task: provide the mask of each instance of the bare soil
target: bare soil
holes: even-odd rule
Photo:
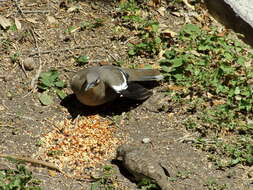
[[[98,114],[104,117],[113,118],[117,126],[116,136],[127,136],[130,142],[142,144],[143,138],[150,138],[151,142],[143,145],[152,150],[170,165],[171,183],[176,190],[198,190],[213,189],[248,190],[253,189],[252,178],[252,168],[241,166],[219,170],[209,161],[207,153],[195,149],[187,139],[195,135],[185,130],[182,123],[190,114],[181,107],[173,105],[172,101],[162,93],[163,87],[155,87],[154,95],[144,102],[133,102],[125,100],[119,100],[108,105],[92,108],[81,105],[75,98],[69,88],[64,89],[70,95],[62,102],[58,97],[54,97],[54,104],[49,106],[42,106],[38,98],[38,92],[31,92],[30,82],[38,70],[41,58],[42,71],[48,71],[51,67],[61,72],[61,78],[67,82],[74,72],[82,68],[76,65],[74,57],[81,55],[87,55],[90,60],[89,65],[108,64],[123,60],[126,65],[134,64],[139,65],[144,63],[155,64],[157,60],[143,57],[129,59],[127,53],[127,42],[133,35],[133,31],[129,30],[124,31],[124,34],[115,32],[115,28],[118,24],[115,15],[115,1],[63,1],[57,0],[53,1],[21,0],[18,4],[26,18],[32,22],[26,21],[13,1],[0,1],[0,9],[1,15],[12,20],[19,19],[22,25],[21,29],[15,31],[7,30],[0,30],[0,121],[0,152],[10,154],[32,157],[38,150],[38,143],[43,135],[54,129],[52,123],[66,119],[74,119],[78,115],[87,115]],[[68,178],[61,174],[49,175],[48,169],[27,164],[28,168],[32,171],[37,178],[42,180],[41,186],[48,190],[54,190],[87,189],[90,183]],[[164,16],[159,15],[159,22],[170,26],[176,33],[184,22],[184,18],[178,17],[166,11]],[[66,32],[71,26],[79,26],[81,22],[86,21],[92,22],[97,18],[103,19],[103,26],[87,30],[80,30],[73,32]],[[137,189],[135,184],[130,181],[120,173],[117,166],[113,165],[116,171],[116,181],[120,184],[118,189]],[[29,56],[33,59],[32,71],[24,70],[20,67]],[[28,28],[33,28],[35,37],[41,52],[39,57],[36,48],[36,44],[33,36],[28,34]],[[20,53],[19,63],[13,63],[10,58],[16,53]],[[13,167],[11,163],[1,158],[0,163]],[[67,11],[74,6],[80,6],[79,11]],[[47,16],[52,16],[56,20],[50,22]],[[154,9],[152,14],[156,15],[160,14]],[[110,164],[110,159],[106,164]]]

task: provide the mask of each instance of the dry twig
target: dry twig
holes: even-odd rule
[[[27,162],[34,164],[38,164],[46,167],[52,169],[56,170],[60,172],[62,172],[58,167],[54,165],[54,164],[39,160],[26,157],[7,154],[1,154],[0,152],[0,157],[7,158],[16,159],[14,160],[19,160]]]
[[[39,67],[37,71],[36,72],[35,76],[32,78],[31,83],[32,92],[34,92],[36,88],[36,83],[40,75],[42,70],[41,55],[37,40],[36,38],[33,30],[31,30],[32,35],[34,39],[37,51],[38,51]]]
[[[195,10],[195,7],[191,5],[188,1],[189,0],[182,0],[185,5],[189,8],[193,10]]]
[[[18,63],[20,66],[26,77],[27,79],[28,77],[28,76],[24,67],[24,66],[23,62],[18,62]]]
[[[31,86],[32,92],[34,92],[36,88],[36,84],[35,84],[38,79],[40,74],[42,70],[42,66],[41,61],[40,52],[37,40],[34,34],[34,31],[32,27],[29,27],[28,29],[29,31],[32,35],[34,39],[37,51],[38,51],[39,59],[39,67],[35,75],[32,79],[31,82]],[[27,20],[27,19],[23,11],[19,5],[17,1],[18,0],[12,0],[14,1],[16,6],[18,10],[21,14],[24,19]]]
[[[97,47],[101,47],[101,45],[89,45],[85,46],[82,46],[84,47],[79,46],[71,48],[56,49],[48,50],[40,51],[40,54],[44,54],[57,53],[61,52],[74,50],[79,49],[83,49]],[[30,53],[29,56],[33,56],[39,54],[39,52],[33,52],[35,53]]]
[[[36,13],[40,13],[45,14],[43,13],[48,13],[51,11],[47,10],[31,10],[33,11],[27,10],[26,10],[21,11],[25,14]]]
[[[22,161],[32,163],[30,164],[35,164],[43,166],[48,168],[51,169],[55,170],[61,173],[66,177],[75,179],[81,181],[91,180],[91,178],[86,176],[80,176],[80,178],[76,178],[69,175],[53,164],[51,163],[36,159],[20,156],[13,155],[0,153],[0,157],[5,158],[9,158]]]
[[[22,118],[25,119],[34,121],[34,119],[30,117],[18,115],[14,113],[6,113],[4,114],[9,115]]]

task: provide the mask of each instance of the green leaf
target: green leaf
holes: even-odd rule
[[[135,49],[130,49],[128,52],[129,55],[132,56],[136,54],[136,53]]]
[[[238,158],[231,160],[231,163],[230,163],[232,166],[238,164],[240,162],[240,158]]]
[[[243,57],[240,57],[237,59],[237,63],[241,65],[244,65],[246,61],[247,60]]]
[[[143,48],[147,47],[147,44],[146,43],[140,43],[135,46],[139,48]]]
[[[176,58],[169,61],[172,63],[172,67],[176,68],[174,67],[181,67],[179,66],[183,65],[183,59],[181,58]]]
[[[54,86],[54,82],[55,82],[57,78],[58,80],[59,75],[58,71],[54,70],[51,70],[47,72],[42,72],[39,78],[39,83],[40,83],[39,87],[43,88],[41,89],[47,89],[45,88],[50,87]]]
[[[191,34],[197,33],[197,34],[201,32],[200,28],[196,25],[192,24],[187,24],[183,27],[182,31],[186,33]]]
[[[67,95],[63,90],[55,89],[56,91],[57,96],[58,95],[61,100],[65,98]]]
[[[158,44],[160,44],[162,41],[160,37],[156,37],[155,39],[155,43]]]
[[[47,92],[43,92],[45,93],[41,93],[39,96],[39,99],[43,106],[44,105],[49,105],[53,103],[53,99],[49,94],[48,96]]]
[[[81,64],[85,64],[89,62],[88,60],[88,56],[79,56],[77,59],[77,63]]]
[[[236,87],[234,93],[236,95],[240,94],[240,92],[241,92],[239,87]]]
[[[166,50],[164,54],[167,59],[170,59],[175,57],[176,55],[176,51],[174,50]]]
[[[56,82],[53,84],[57,87],[62,88],[66,85],[65,84],[62,80],[60,80]]]
[[[168,73],[172,71],[172,68],[167,66],[161,66],[161,67],[164,72],[168,72]]]
[[[177,79],[175,80],[179,80],[179,81],[184,79],[184,75],[182,74],[174,74],[176,75],[172,75]]]
[[[151,25],[152,29],[153,32],[157,32],[159,28],[159,24],[157,23],[155,23]]]

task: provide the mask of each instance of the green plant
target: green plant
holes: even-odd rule
[[[143,26],[143,28],[139,31],[139,35],[141,40],[141,43],[133,44],[130,43],[129,45],[130,49],[127,53],[131,56],[138,55],[143,55],[150,56],[157,55],[161,49],[163,45],[162,40],[160,36],[159,29],[159,25],[157,22],[153,21],[146,21],[146,22]]]
[[[115,187],[118,187],[114,184],[113,175],[113,171],[111,166],[104,166],[103,170],[102,175],[101,175],[98,177],[94,177],[95,181],[96,182],[94,182],[90,185],[89,190],[114,190],[118,189]]]
[[[32,174],[33,173],[29,171],[22,165],[17,165],[17,168],[13,170],[12,169],[4,170],[0,170],[0,189],[5,190],[41,190],[40,186],[39,188],[40,181],[33,178]]]
[[[144,5],[139,4],[134,0],[129,0],[131,1],[126,1],[120,4],[118,11],[123,26],[130,29],[131,30],[135,30],[136,32],[136,37],[138,37],[138,42],[129,43],[130,48],[128,52],[129,56],[143,55],[149,57],[151,57],[157,55],[165,44],[159,31],[159,24],[156,20],[152,19],[144,13],[146,9],[142,6]]]
[[[14,63],[18,62],[20,57],[20,53],[14,53],[14,54],[10,56],[11,61]]]
[[[201,138],[207,138],[222,139],[222,143],[218,142],[213,144],[207,143],[204,141],[198,142],[198,146],[212,153],[222,156],[227,156],[226,166],[232,166],[241,163],[249,165],[253,165],[252,158],[253,156],[252,147],[245,141],[240,140],[244,138],[249,142],[252,142],[252,126],[249,121],[253,118],[252,111],[253,95],[252,91],[253,71],[253,67],[249,64],[253,56],[242,44],[228,36],[220,35],[218,31],[214,28],[208,31],[203,30],[194,24],[189,24],[184,26],[178,35],[174,40],[174,45],[167,49],[164,54],[164,59],[159,62],[166,80],[172,82],[177,86],[183,86],[184,90],[179,92],[175,91],[173,95],[177,97],[177,101],[179,100],[188,106],[188,112],[194,111],[196,117],[189,119],[185,122],[188,129],[198,131]],[[224,134],[230,134],[226,137]],[[229,142],[225,141],[229,138]]]
[[[79,66],[87,64],[89,61],[89,60],[88,56],[80,56],[76,58],[76,61]]]
[[[80,25],[81,30],[88,29],[92,29],[100,27],[104,25],[104,23],[103,25],[104,20],[99,18],[96,18],[94,22],[82,22]]]
[[[65,92],[62,89],[66,86],[65,84],[59,77],[59,72],[55,70],[49,70],[51,71],[43,72],[41,73],[39,79],[38,84],[38,88],[44,92],[40,94],[39,97],[40,100],[43,105],[48,105],[53,103],[52,97],[46,92],[51,91],[52,91],[56,93],[59,97],[59,98],[64,99],[66,96]]]
[[[204,186],[205,186],[209,189],[207,190],[224,190],[228,188],[227,184],[219,184],[213,179],[209,179]]]
[[[140,188],[146,190],[158,190],[160,189],[157,184],[153,183],[151,180],[144,178],[146,179],[142,179],[140,182],[139,181],[137,185],[139,189]]]

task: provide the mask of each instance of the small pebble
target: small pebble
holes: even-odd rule
[[[144,144],[150,143],[151,141],[151,139],[149,138],[143,138],[142,141]]]
[[[29,57],[23,60],[25,61],[23,63],[25,70],[30,71],[32,71],[34,68],[34,62],[33,58]]]

